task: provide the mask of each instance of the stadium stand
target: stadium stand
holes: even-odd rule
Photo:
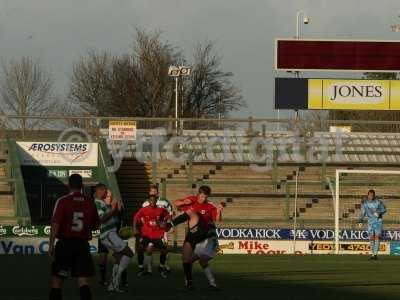
[[[331,133],[314,133],[315,139],[323,139],[322,143],[315,145],[303,137],[300,153],[312,149],[317,160],[326,151],[327,158],[325,163],[317,162],[296,162],[293,149],[286,149],[285,153],[276,156],[269,170],[260,172],[256,170],[248,158],[249,140],[245,132],[231,132],[227,138],[229,160],[222,162],[224,146],[216,144],[213,148],[214,153],[206,152],[203,146],[215,137],[224,138],[224,133],[220,131],[183,131],[191,142],[187,149],[192,158],[180,164],[169,161],[165,152],[161,151],[157,156],[159,160],[157,164],[152,164],[152,180],[161,184],[167,197],[172,200],[179,198],[189,193],[194,193],[201,184],[209,184],[213,189],[213,198],[215,202],[226,202],[227,206],[224,212],[221,226],[252,227],[292,227],[294,214],[294,177],[299,167],[305,167],[304,171],[300,172],[298,194],[297,220],[300,228],[316,227],[323,228],[333,228],[334,220],[332,188],[335,178],[335,169],[343,168],[371,169],[375,168],[397,170],[400,159],[400,151],[399,134],[355,133],[344,133],[341,140],[341,156],[337,155],[337,137]],[[358,178],[354,176],[341,187],[341,199],[340,206],[341,226],[354,227],[360,211],[359,203],[369,188],[374,187],[387,203],[389,212],[385,219],[386,228],[397,227],[400,204],[398,197],[400,190],[393,182],[399,181],[397,176],[384,177],[377,175]],[[280,144],[287,144],[296,137],[290,132],[268,133],[264,136],[271,139],[275,152]],[[150,131],[143,130],[141,134],[150,141],[151,136]],[[134,155],[136,146],[131,144],[127,156]],[[241,147],[242,153],[240,158],[237,153]],[[145,156],[150,157],[152,153],[148,152]]]
[[[245,130],[233,130],[225,132],[221,130],[183,130],[183,137],[187,139],[185,145],[175,147],[174,152],[188,154],[186,160],[178,162],[171,160],[165,148],[168,138],[163,130],[137,129],[137,136],[141,137],[142,145],[113,141],[107,145],[110,150],[117,152],[123,148],[124,160],[116,175],[121,195],[126,207],[126,221],[130,222],[131,217],[144,200],[150,183],[159,183],[161,193],[172,201],[192,193],[203,183],[212,186],[214,202],[227,202],[221,226],[290,227],[296,214],[300,227],[333,227],[333,207],[332,188],[335,178],[335,170],[339,168],[373,168],[398,170],[400,159],[400,134],[390,133],[342,133],[340,142],[341,156],[337,155],[337,137],[334,133],[324,132],[317,132],[298,137],[292,132],[258,132],[251,134]],[[357,204],[368,188],[374,187],[379,195],[383,195],[389,209],[385,222],[389,227],[398,225],[400,187],[392,182],[399,181],[396,176],[385,177],[374,175],[367,177],[352,175],[348,182],[344,180],[341,190],[340,215],[344,226],[354,226],[360,208]],[[271,164],[267,170],[256,170],[260,165],[253,165],[250,153],[251,148],[250,137],[263,137],[272,150]],[[14,183],[5,182],[6,159],[2,151],[0,157],[0,194],[5,200],[1,202],[0,219],[11,214],[12,201],[10,196],[15,194]],[[304,168],[299,177],[297,212],[294,208],[295,175],[300,166]],[[295,156],[313,150],[315,162],[297,160]],[[154,136],[158,137],[160,152],[151,153]],[[299,144],[298,149],[287,146],[297,139]],[[217,137],[225,143],[217,142],[210,146]],[[325,162],[317,161],[326,154]],[[106,135],[105,130],[99,130],[100,134]],[[285,152],[277,152],[283,146]]]
[[[24,202],[24,192],[23,190],[16,191],[17,186],[22,186],[17,182],[18,176],[18,165],[15,164],[15,157],[10,156],[10,142],[6,140],[0,140],[0,225],[29,224],[30,220],[29,213],[24,205],[25,202],[26,205],[26,198]],[[14,160],[14,164],[17,170],[10,171],[12,170],[13,159]]]

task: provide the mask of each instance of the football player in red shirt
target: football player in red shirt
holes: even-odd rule
[[[49,297],[50,300],[62,300],[62,292],[61,290],[63,281],[70,275],[77,279],[80,290],[80,300],[92,300],[91,291],[88,282],[88,278],[94,275],[94,267],[90,250],[90,246],[88,241],[92,238],[92,231],[99,227],[100,222],[96,207],[93,201],[82,194],[83,181],[81,176],[75,173],[69,177],[69,185],[70,193],[67,195],[58,199],[55,205],[52,219],[49,244],[49,255],[53,258],[52,269],[52,276],[51,289]],[[56,238],[58,240],[55,245]]]
[[[206,186],[200,186],[197,196],[189,196],[183,199],[176,200],[175,205],[181,210],[185,212],[173,220],[171,225],[175,226],[188,220],[189,228],[183,247],[182,259],[186,282],[185,282],[187,289],[193,289],[192,272],[192,264],[198,260],[205,273],[208,280],[210,288],[214,289],[218,288],[216,284],[215,279],[209,266],[209,262],[214,256],[218,247],[218,243],[215,222],[221,220],[221,215],[224,205],[222,204],[217,208],[214,204],[208,201],[208,198],[211,193],[210,187]]]
[[[164,208],[157,206],[157,195],[149,194],[149,206],[141,208],[135,215],[133,220],[133,224],[135,235],[140,235],[140,248],[146,252],[144,259],[144,266],[147,266],[147,273],[142,265],[138,276],[151,273],[152,255],[154,248],[159,249],[160,251],[160,264],[159,269],[162,277],[166,278],[168,273],[165,267],[167,256],[167,244],[164,239],[166,230],[166,222],[170,220],[171,216],[169,211]]]

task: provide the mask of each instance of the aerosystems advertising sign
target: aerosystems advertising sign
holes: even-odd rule
[[[22,165],[31,166],[63,166],[67,167],[71,166],[76,167],[80,166],[91,167],[97,166],[98,162],[98,143],[73,143],[51,142],[17,142],[20,159]]]
[[[275,107],[281,109],[307,109],[330,110],[400,110],[400,80],[362,80],[340,79],[317,79],[295,78],[275,78]]]

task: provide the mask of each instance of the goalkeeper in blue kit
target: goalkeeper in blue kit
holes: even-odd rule
[[[367,198],[362,201],[361,206],[361,212],[359,220],[360,228],[362,225],[362,220],[366,217],[368,221],[368,232],[370,240],[371,249],[372,255],[371,260],[376,260],[379,249],[380,243],[380,239],[382,232],[383,228],[383,216],[386,212],[386,208],[382,200],[377,198],[374,190],[369,190],[368,193]]]

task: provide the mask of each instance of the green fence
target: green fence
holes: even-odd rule
[[[122,200],[117,180],[114,172],[110,171],[110,168],[112,168],[113,163],[107,147],[106,141],[103,139],[99,141],[99,161],[98,168],[100,180],[108,186],[112,193],[114,199]]]
[[[17,220],[20,225],[26,225],[31,223],[31,216],[24,184],[20,160],[18,154],[17,146],[15,140],[7,139],[8,156],[7,163],[7,168],[9,180],[13,187],[13,191],[15,210]]]

